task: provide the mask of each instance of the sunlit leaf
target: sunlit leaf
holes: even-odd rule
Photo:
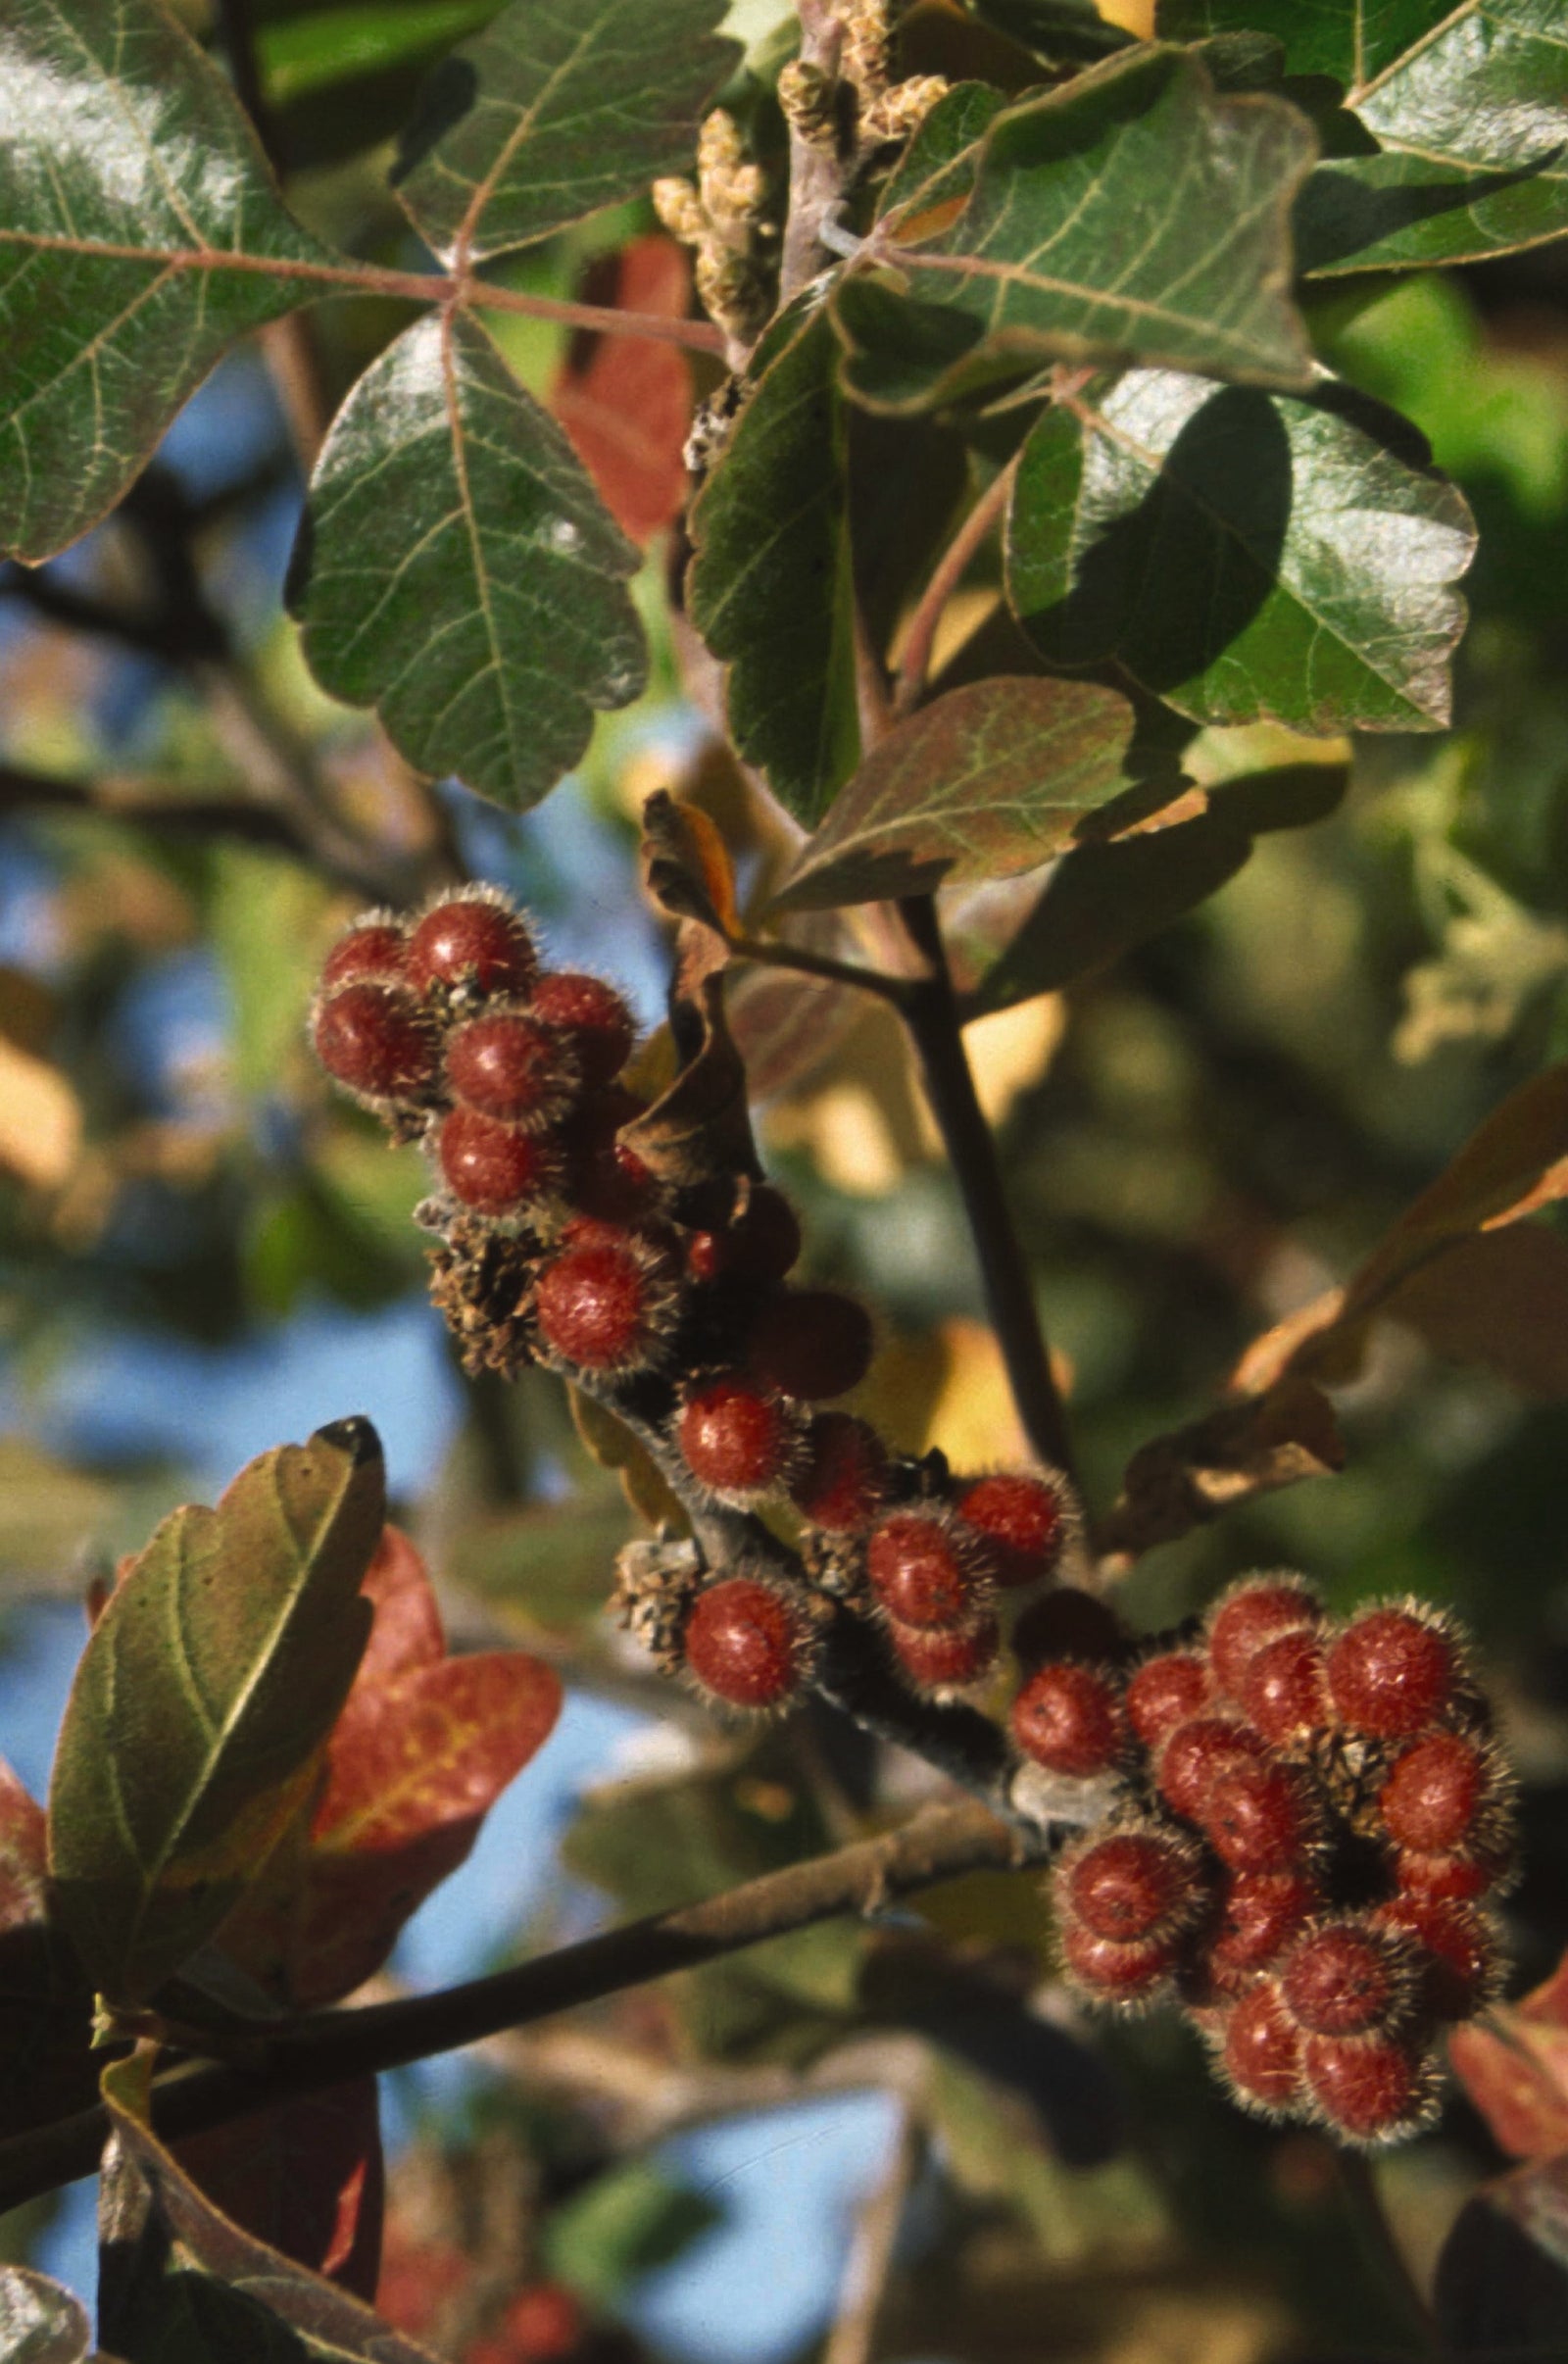
[[[528,243],[608,205],[643,193],[652,178],[690,163],[703,105],[741,55],[736,44],[713,36],[727,10],[721,0],[513,0],[484,31],[441,62],[403,139],[393,183],[416,225],[439,255],[471,261]]]
[[[122,495],[176,413],[232,339],[316,294],[315,268],[335,259],[283,211],[252,128],[217,69],[154,0],[10,0],[0,14],[0,552],[36,562],[75,540]]]
[[[47,2276],[17,2264],[0,2265],[0,2354],[8,2364],[84,2364],[91,2345],[91,2327],[86,2309],[73,2293]]]
[[[1127,785],[1122,765],[1133,723],[1131,708],[1115,693],[1082,683],[1001,677],[951,692],[904,722],[875,748],[787,876],[776,902],[779,910],[810,909],[934,891],[938,886],[1007,875],[1036,866],[1063,848],[1084,816]]]
[[[693,508],[690,524],[696,552],[687,586],[691,618],[713,655],[729,665],[728,721],[737,750],[764,770],[775,795],[806,825],[818,818],[854,766],[859,746],[854,692],[853,589],[845,513],[845,439],[835,381],[838,349],[820,313],[790,336],[787,323],[770,335],[757,357],[760,373],[718,465]]]
[[[561,428],[516,382],[478,322],[460,313],[428,318],[406,330],[359,381],[338,416],[318,462],[290,585],[309,662],[323,687],[352,704],[375,706],[394,743],[419,770],[459,776],[470,787],[515,809],[535,804],[578,759],[589,740],[593,709],[623,706],[640,692],[646,672],[641,630],[623,579],[637,567],[637,553],[606,513]]]
[[[851,271],[832,306],[849,350],[845,381],[858,400],[891,410],[922,408],[1058,361],[1141,360],[1250,381],[1302,384],[1309,369],[1303,329],[1290,303],[1289,205],[1314,152],[1310,127],[1293,108],[1269,98],[1216,99],[1200,64],[1178,51],[1142,48],[1001,114],[981,137],[970,199],[953,225],[926,236],[918,197],[906,222],[889,218],[894,262],[879,275]],[[960,186],[966,168],[950,161],[944,187]]]
[[[93,1984],[119,2001],[144,1997],[216,1929],[253,1879],[314,1780],[319,1750],[348,1694],[371,1620],[358,1590],[383,1525],[384,1469],[378,1441],[368,1421],[355,1418],[318,1432],[306,1446],[279,1448],[250,1463],[213,1509],[185,1507],[171,1515],[118,1586],[92,1634],[75,1678],[58,1746],[50,1797],[50,1865],[61,1911]]]
[[[1334,385],[1301,400],[1250,388],[1215,389],[1182,372],[1131,371],[1096,407],[1049,410],[1030,433],[1008,517],[1008,591],[1020,622],[1050,663],[1077,666],[1112,662],[1184,714],[1218,724],[1272,718],[1314,732],[1435,728],[1448,717],[1450,661],[1466,613],[1452,586],[1474,555],[1475,530],[1460,493],[1423,464],[1405,422]]]

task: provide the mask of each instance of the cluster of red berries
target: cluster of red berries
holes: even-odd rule
[[[1502,1966],[1496,1929],[1484,1901],[1505,1877],[1513,1852],[1508,1786],[1457,1634],[1443,1615],[1413,1602],[1372,1608],[1336,1628],[1299,1578],[1249,1578],[1226,1594],[1193,1642],[1138,1652],[1129,1641],[1047,1658],[1027,1677],[1013,1708],[1013,1732],[1024,1753],[1057,1773],[1113,1777],[1117,1801],[1109,1821],[1063,1852],[1054,1874],[1064,1965],[1087,1996],[1128,2008],[1174,1997],[1203,2032],[1236,2097],[1257,2113],[1318,2121],[1352,2142],[1377,2144],[1409,2135],[1435,2107],[1434,2042],[1441,2029],[1481,2009],[1494,1995]]]

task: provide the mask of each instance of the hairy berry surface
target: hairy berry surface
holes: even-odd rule
[[[887,1633],[899,1664],[909,1681],[919,1690],[962,1689],[981,1681],[995,1664],[1001,1639],[996,1618],[984,1615],[969,1626],[956,1631],[913,1628],[888,1621]]]
[[[1299,2097],[1301,2086],[1302,2046],[1300,2035],[1283,2006],[1276,1985],[1265,1979],[1248,1993],[1226,2013],[1221,2058],[1236,2093],[1246,2102],[1268,2115],[1290,2110]]]
[[[553,1188],[561,1177],[560,1152],[548,1136],[522,1132],[460,1105],[444,1118],[436,1142],[441,1173],[454,1196],[476,1212],[500,1217],[512,1214]]]
[[[655,1360],[673,1319],[675,1305],[663,1257],[628,1236],[569,1246],[543,1270],[536,1287],[535,1307],[541,1332],[553,1351],[568,1361],[595,1372],[633,1371]]]
[[[677,1436],[688,1466],[700,1482],[717,1492],[745,1496],[766,1492],[780,1485],[800,1450],[799,1422],[782,1400],[763,1391],[740,1373],[724,1373],[688,1393],[677,1418]]]
[[[1298,1580],[1288,1578],[1250,1578],[1235,1586],[1217,1602],[1208,1619],[1208,1650],[1215,1680],[1233,1699],[1240,1699],[1242,1680],[1254,1653],[1280,1634],[1316,1626],[1321,1614],[1312,1592]]]
[[[801,1613],[776,1586],[741,1576],[726,1578],[699,1594],[687,1616],[681,1641],[687,1668],[707,1690],[728,1704],[756,1709],[777,1706],[793,1697],[802,1682],[806,1661],[805,1629]]]
[[[1348,1726],[1377,1738],[1415,1736],[1434,1723],[1452,1699],[1458,1668],[1454,1643],[1437,1623],[1408,1609],[1389,1607],[1366,1612],[1347,1628],[1328,1653],[1328,1680],[1335,1703]]]
[[[1056,1891],[1065,1914],[1081,1921],[1094,1935],[1128,1944],[1189,1920],[1200,1896],[1195,1849],[1173,1832],[1143,1828],[1115,1831],[1068,1849],[1056,1869]]]
[[[480,994],[523,994],[533,982],[538,964],[531,938],[522,920],[501,901],[478,891],[444,899],[425,912],[413,929],[408,948],[408,976],[417,990],[467,985]]]
[[[1117,1687],[1103,1672],[1071,1659],[1045,1663],[1029,1676],[1013,1701],[1010,1723],[1019,1749],[1046,1768],[1065,1775],[1087,1777],[1111,1770],[1122,1750],[1127,1733]]]
[[[1205,1659],[1194,1651],[1164,1652],[1146,1660],[1129,1678],[1126,1695],[1127,1715],[1136,1734],[1149,1747],[1157,1748],[1181,1725],[1198,1716],[1212,1696],[1213,1682]]]
[[[411,995],[395,984],[368,979],[339,986],[318,1002],[313,1018],[313,1040],[319,1062],[336,1081],[371,1099],[396,1100],[419,1096],[434,1082],[438,1059],[437,1038]]]
[[[1458,1848],[1472,1825],[1482,1798],[1486,1773],[1482,1751],[1472,1741],[1452,1733],[1435,1733],[1415,1741],[1398,1755],[1383,1787],[1379,1801],[1385,1829],[1398,1847],[1430,1852]]]
[[[868,1423],[844,1412],[826,1411],[813,1415],[808,1431],[804,1460],[790,1487],[791,1499],[807,1520],[832,1533],[854,1533],[871,1525],[886,1499],[889,1471],[887,1451],[875,1429]]]
[[[867,1548],[867,1572],[872,1592],[887,1615],[900,1625],[921,1629],[956,1629],[969,1623],[985,1603],[985,1593],[961,1535],[948,1521],[927,1512],[906,1511],[890,1514],[872,1531]]]
[[[766,1302],[753,1323],[747,1340],[747,1362],[757,1376],[786,1395],[812,1402],[831,1399],[854,1389],[866,1375],[872,1358],[873,1333],[869,1314],[855,1301],[833,1291],[780,1291]]]
[[[555,1035],[523,1010],[492,1010],[456,1028],[447,1040],[446,1078],[455,1099],[496,1119],[536,1129],[556,1123],[570,1107],[578,1083],[575,1063]]]
[[[1051,1573],[1060,1554],[1068,1521],[1064,1481],[1053,1481],[1023,1472],[991,1474],[974,1481],[960,1494],[956,1505],[958,1516],[984,1539],[993,1575],[999,1584],[1009,1589],[1037,1582]]]
[[[635,1024],[624,999],[607,982],[588,973],[552,970],[540,977],[529,1000],[534,1013],[566,1036],[584,1080],[589,1085],[607,1085],[618,1074],[628,1059],[635,1040]]]

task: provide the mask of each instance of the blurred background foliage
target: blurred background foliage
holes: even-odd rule
[[[507,1392],[460,1380],[421,1291],[420,1164],[330,1094],[303,1047],[312,969],[364,895],[321,874],[267,816],[324,775],[365,833],[413,868],[447,853],[518,893],[559,957],[611,969],[658,1021],[664,947],[635,889],[636,813],[661,784],[706,800],[745,868],[768,830],[683,700],[656,542],[641,584],[658,661],[649,696],[600,726],[582,772],[520,822],[410,779],[372,730],[311,687],[278,597],[300,489],[285,419],[262,357],[225,364],[121,514],[52,567],[0,575],[0,1665],[8,1748],[39,1784],[89,1575],[176,1501],[218,1489],[247,1454],[351,1409],[382,1426],[402,1513],[429,1549],[460,1639],[523,1638],[566,1670],[578,1702],[494,1841],[414,1927],[396,1975],[443,1978],[823,1848],[922,1787],[824,1719],[738,1742],[643,1675],[600,1614],[613,1551],[635,1521],[543,1378]],[[873,2352],[903,2358],[1231,2363],[1414,2350],[1422,2338],[1367,2199],[1369,2176],[1418,2274],[1494,2150],[1463,2100],[1411,2150],[1349,2172],[1318,2137],[1259,2129],[1227,2107],[1185,2033],[1161,2019],[1091,2032],[1052,1982],[1049,1926],[1034,1883],[983,1878],[935,1895],[897,1928],[818,1930],[488,2047],[481,2061],[393,2081],[398,2151],[388,2287],[410,2327],[456,2356],[510,2284],[546,2269],[669,2357],[868,2356],[857,2292],[887,2284]],[[1096,978],[976,1024],[970,1044],[1054,1341],[1066,1359],[1089,1494],[1103,1504],[1137,1446],[1201,1411],[1250,1337],[1347,1272],[1501,1095],[1568,1049],[1568,258],[1554,248],[1455,274],[1342,284],[1310,306],[1323,357],[1419,421],[1483,526],[1451,733],[1358,744],[1348,797],[1328,820],[1273,835],[1211,902]],[[1525,1787],[1526,1879],[1508,1906],[1524,1983],[1546,1974],[1568,1940],[1568,1608],[1561,1371],[1461,1368],[1385,1329],[1365,1376],[1338,1399],[1349,1464],[1150,1555],[1126,1588],[1139,1619],[1168,1625],[1248,1565],[1301,1566],[1337,1604],[1402,1590],[1453,1605],[1478,1635]],[[752,986],[765,1156],[806,1215],[810,1272],[864,1292],[885,1325],[868,1398],[896,1435],[974,1465],[1020,1450],[956,1205],[896,1031],[878,1008],[838,1010],[791,1037]],[[298,212],[369,257],[401,260],[383,148],[429,59],[489,14],[484,0],[255,0],[262,58]],[[526,256],[528,284],[564,295],[648,218],[622,212]],[[396,317],[364,302],[316,317],[328,383],[363,366]],[[1308,753],[1278,733],[1210,734],[1194,759],[1213,776]],[[508,358],[542,392],[565,351],[545,323],[506,321]],[[8,2252],[67,2260],[81,2218],[0,2226]],[[736,23],[764,36],[779,9],[750,5]]]

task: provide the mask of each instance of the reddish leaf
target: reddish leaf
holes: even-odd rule
[[[376,2079],[367,2076],[322,2093],[293,2099],[274,2110],[237,2120],[172,2145],[173,2155],[210,2200],[244,2231],[369,2301],[374,2298],[379,2273],[384,2188]]]
[[[643,544],[678,515],[688,490],[683,452],[693,407],[690,368],[681,349],[636,337],[608,335],[595,338],[585,357],[574,356],[557,379],[549,403],[615,520],[631,538]],[[605,299],[621,309],[671,318],[684,318],[689,303],[690,275],[684,252],[669,239],[653,235],[634,240],[620,255],[614,290]]]
[[[15,2134],[90,2103],[97,2079],[89,2052],[91,1996],[66,1939],[49,1918],[46,1871],[46,1826],[44,1812],[4,1760],[0,1758],[0,2088],[5,2093],[6,2132]]]
[[[445,1638],[437,1603],[420,1554],[403,1530],[388,1524],[360,1589],[373,1603],[373,1624],[350,1701],[364,1690],[376,1688],[418,1667],[439,1662],[445,1654]]]
[[[1499,2146],[1517,2158],[1546,2158],[1568,2151],[1568,1957],[1566,1953],[1554,1974],[1516,2004],[1498,2006],[1478,2023],[1455,2030],[1449,2040],[1450,2061],[1473,2102],[1487,2120]]]

